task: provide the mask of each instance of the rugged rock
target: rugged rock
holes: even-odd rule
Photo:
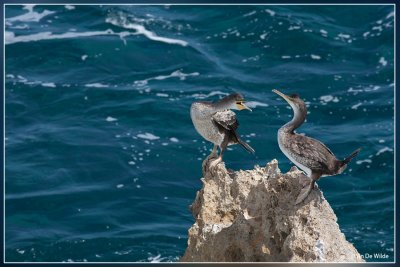
[[[282,174],[279,169],[277,160],[273,160],[264,167],[256,167],[252,170],[232,172],[226,170],[224,163],[220,164],[211,172],[206,160],[203,164],[204,169],[203,188],[199,191],[193,204],[191,210],[196,221],[189,231],[188,247],[180,261],[185,262],[363,262],[362,258],[353,245],[346,240],[337,223],[337,217],[319,189],[315,188],[303,203],[295,206],[295,200],[303,185],[308,181],[305,175],[294,167],[287,174]]]

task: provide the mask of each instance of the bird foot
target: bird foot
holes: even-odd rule
[[[299,179],[300,177],[299,182],[302,187],[306,187],[306,186],[310,185],[310,184],[312,181],[309,177],[303,174],[302,173],[299,177]]]
[[[210,163],[209,168],[210,170],[214,170],[216,166],[222,162],[222,158],[220,157],[218,157],[218,158],[214,160]]]
[[[212,161],[214,159],[218,158],[217,154],[215,154],[211,153],[203,162],[202,165],[203,175],[205,175],[207,169],[209,169],[210,161]]]
[[[312,190],[313,188],[313,184],[311,180],[307,183],[309,184],[304,185],[304,186],[301,190],[296,200],[295,205],[297,205],[303,202],[308,196]]]

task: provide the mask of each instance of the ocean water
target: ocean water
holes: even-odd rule
[[[270,91],[275,88],[287,93],[298,93],[306,101],[309,112],[307,120],[298,131],[323,141],[339,158],[343,158],[360,146],[362,150],[343,175],[323,178],[317,183],[337,215],[341,230],[363,256],[382,252],[387,258],[367,258],[366,261],[394,261],[394,6],[304,6],[292,5],[216,6],[161,6],[66,5],[30,6],[10,5],[5,8],[5,245],[5,261],[26,262],[52,261],[127,262],[155,262],[176,261],[183,255],[187,242],[187,232],[194,220],[188,208],[201,186],[201,163],[213,147],[197,134],[190,120],[189,107],[193,101],[216,100],[234,91],[242,92],[254,110],[236,112],[240,123],[239,133],[256,151],[254,157],[238,146],[231,146],[224,157],[227,167],[237,170],[265,164],[275,158],[279,160],[282,172],[288,171],[292,165],[279,149],[276,136],[278,128],[292,118],[292,112],[286,102]]]

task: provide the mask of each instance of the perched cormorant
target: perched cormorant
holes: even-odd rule
[[[252,110],[244,104],[244,99],[242,95],[238,93],[233,94],[229,95],[216,102],[194,102],[191,106],[190,113],[192,121],[198,133],[204,138],[214,144],[213,150],[212,151],[208,158],[217,156],[217,147],[220,147],[220,154],[218,158],[211,163],[210,167],[214,167],[222,161],[222,157],[228,145],[239,144],[250,153],[254,153],[254,149],[250,147],[247,143],[241,140],[237,131],[239,125],[234,112],[230,111],[230,109],[242,110],[245,109]]]
[[[296,94],[286,95],[274,89],[273,91],[287,101],[293,110],[294,114],[293,119],[280,128],[278,132],[278,143],[281,150],[297,167],[304,171],[311,180],[309,185],[304,187],[301,191],[296,201],[296,204],[301,203],[309,194],[314,187],[315,183],[320,177],[341,174],[346,168],[348,163],[359,153],[360,149],[356,150],[343,160],[338,160],[332,152],[322,143],[315,139],[294,133],[294,130],[301,126],[306,119],[307,111],[304,101]]]

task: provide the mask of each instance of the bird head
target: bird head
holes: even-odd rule
[[[306,114],[306,106],[304,102],[300,97],[298,94],[294,94],[288,95],[284,94],[281,92],[275,89],[272,90],[272,91],[280,96],[288,102],[288,103],[292,108],[295,113],[299,112],[300,111],[305,111]]]
[[[244,104],[245,102],[244,97],[239,93],[235,93],[228,96],[224,99],[228,104],[230,109],[239,110],[248,109],[246,110],[252,111],[249,107]]]

